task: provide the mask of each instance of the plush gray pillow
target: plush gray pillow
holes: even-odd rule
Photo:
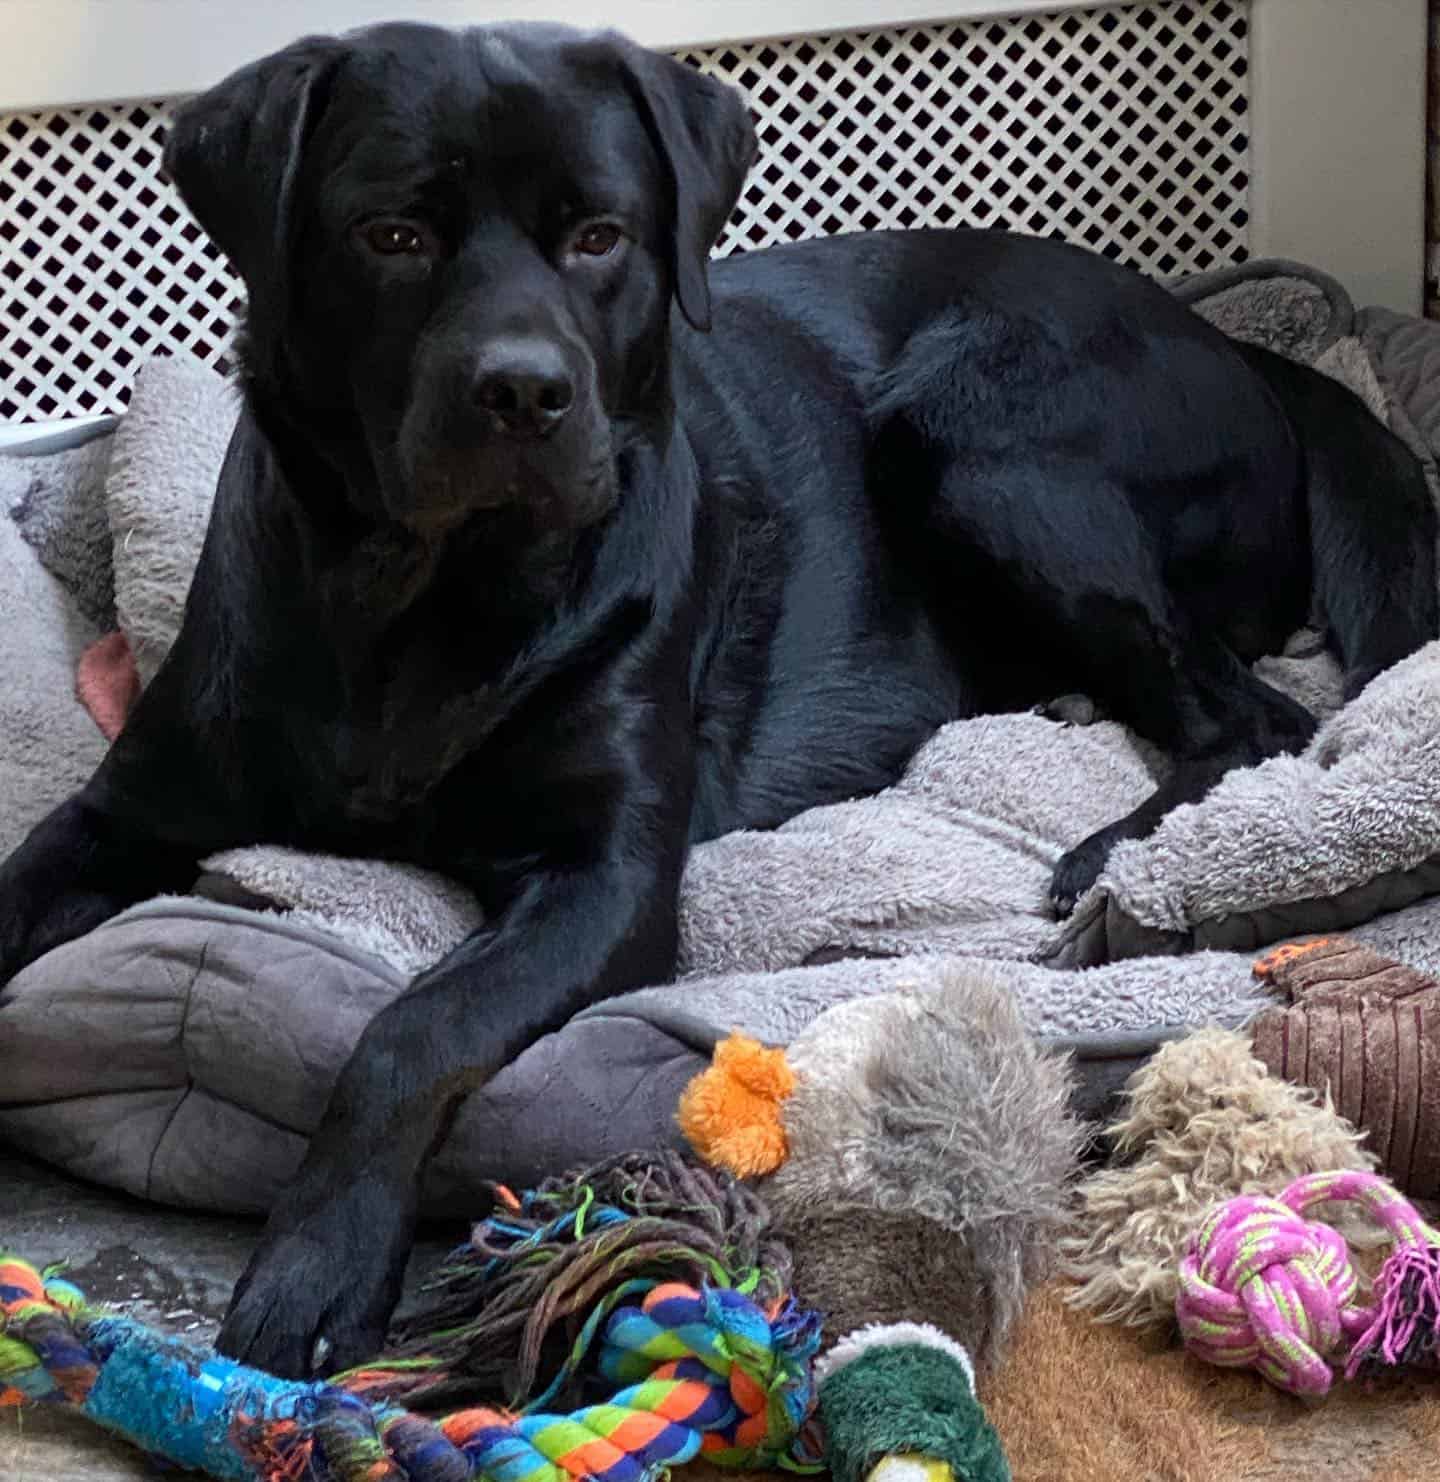
[[[103,492],[115,436],[108,432],[71,449],[41,456],[0,458],[0,501],[44,566],[64,585],[86,617],[104,631],[115,628],[115,599],[112,545]]]
[[[0,519],[0,630],[4,635],[3,669],[0,673],[0,858],[16,847],[37,820],[85,782],[105,752],[103,737],[74,697],[75,673],[80,654],[99,634],[94,622],[82,612],[61,580],[45,568],[14,522]],[[16,474],[13,466],[28,460],[0,458],[0,477]]]
[[[120,627],[129,639],[142,683],[148,683],[178,634],[191,579],[203,544],[217,482],[240,405],[233,384],[193,357],[177,356],[149,360],[137,377],[127,412],[119,424],[106,484],[106,506],[113,543],[116,603]]]

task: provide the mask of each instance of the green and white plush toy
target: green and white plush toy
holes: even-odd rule
[[[746,1179],[764,1201],[792,1255],[796,1287],[821,1314],[825,1343],[816,1372],[827,1465],[837,1482],[1004,1482],[1010,1475],[1001,1444],[980,1403],[985,1376],[998,1361],[1030,1287],[1050,1271],[1084,1132],[1069,1108],[1070,1082],[1065,1061],[1041,1052],[1022,1025],[1002,967],[968,963],[947,973],[939,988],[905,990],[842,1004],[821,1015],[782,1051],[736,1036],[718,1046],[711,1068],[688,1087],[680,1109],[681,1126],[699,1156]]]
[[[830,1347],[817,1363],[818,1398],[830,1471],[836,1482],[995,1482],[1010,1476],[1001,1445],[976,1396],[974,1366],[965,1348],[932,1325],[903,1322],[862,1328]]]

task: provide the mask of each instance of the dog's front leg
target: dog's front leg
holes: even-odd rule
[[[633,841],[611,848],[604,863],[532,877],[497,925],[470,938],[372,1021],[340,1078],[296,1181],[282,1197],[238,1286],[219,1338],[221,1351],[286,1376],[301,1377],[353,1364],[378,1352],[398,1296],[414,1229],[424,1163],[446,1130],[461,1096],[482,1085],[534,1041],[601,997],[672,976],[676,959],[679,846],[661,858],[636,850]]]
[[[120,911],[150,895],[187,888],[195,876],[195,853],[174,848],[129,827],[98,804],[87,789],[65,801],[44,818],[0,868],[0,984],[55,946],[82,936]]]

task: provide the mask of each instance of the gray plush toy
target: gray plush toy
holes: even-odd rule
[[[720,1044],[711,1067],[689,1087],[681,1106],[681,1126],[701,1157],[754,1182],[792,1253],[795,1289],[822,1314],[828,1347],[819,1364],[819,1403],[831,1473],[842,1482],[998,1482],[1010,1475],[1001,1447],[980,1406],[976,1385],[999,1358],[1030,1286],[1047,1273],[1065,1218],[1068,1190],[1085,1134],[1067,1105],[1071,1082],[1064,1062],[1041,1052],[1023,1028],[1002,966],[970,962],[947,971],[938,990],[896,992],[841,1004],[819,1017],[782,1052],[736,1036]]]

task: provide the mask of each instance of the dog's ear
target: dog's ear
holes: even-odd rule
[[[348,45],[335,37],[310,37],[240,69],[183,107],[171,128],[164,151],[164,167],[198,222],[232,263],[251,289],[252,317],[259,299],[284,304],[283,288],[289,254],[293,194],[305,140],[319,111],[325,84]]]
[[[735,205],[758,147],[749,109],[738,91],[670,58],[624,40],[621,58],[637,104],[670,176],[673,192],[673,265],[676,299],[688,322],[698,330],[710,328],[710,299],[707,274],[709,253]]]

